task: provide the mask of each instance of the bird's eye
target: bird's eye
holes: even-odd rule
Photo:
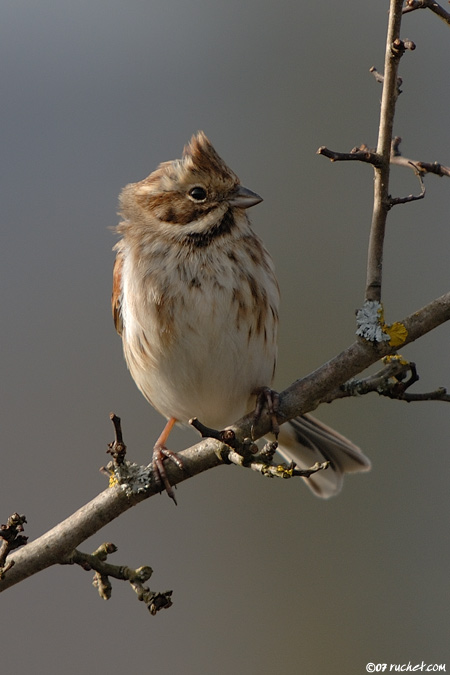
[[[206,190],[202,187],[201,186],[197,186],[190,189],[188,194],[194,201],[199,202],[203,202],[206,200],[207,194]]]

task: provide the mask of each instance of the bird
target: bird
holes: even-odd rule
[[[263,200],[258,194],[245,187],[216,151],[204,132],[198,131],[184,148],[181,159],[163,162],[148,177],[124,187],[119,197],[121,221],[115,229],[120,237],[114,248],[116,255],[113,272],[112,312],[116,329],[122,339],[124,356],[132,378],[146,399],[168,421],[153,448],[152,465],[156,480],[176,503],[164,464],[169,458],[182,468],[182,459],[165,446],[174,424],[187,425],[194,416],[209,428],[222,429],[261,405],[261,400],[267,398],[272,413],[270,392],[276,366],[280,292],[271,256],[251,225],[246,211]],[[283,458],[306,470],[316,462],[329,461],[330,468],[303,479],[315,495],[326,499],[340,491],[345,473],[368,471],[371,462],[354,443],[307,413],[283,424],[278,429],[278,451]]]

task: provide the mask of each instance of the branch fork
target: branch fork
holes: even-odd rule
[[[146,566],[135,569],[124,566],[113,565],[106,562],[108,555],[117,551],[117,547],[111,543],[104,543],[90,555],[75,549],[63,564],[76,564],[86,571],[95,570],[93,584],[98,590],[100,597],[106,600],[110,599],[112,592],[112,585],[109,577],[124,581],[128,581],[137,595],[138,599],[146,604],[150,613],[154,616],[159,610],[168,608],[173,604],[171,599],[172,591],[158,592],[152,591],[143,584],[153,575],[152,567]]]
[[[405,6],[402,11],[404,15],[405,14],[418,9],[429,9],[445,22],[446,24],[450,26],[450,13],[443,8],[443,7],[433,0],[407,0]]]
[[[429,401],[439,401],[450,402],[450,397],[443,386],[431,392],[417,393],[407,393],[408,389],[420,379],[417,370],[415,363],[407,361],[400,354],[382,358],[385,367],[373,375],[363,379],[353,378],[344,384],[341,389],[344,396],[359,396],[374,392],[389,398],[406,402]]]

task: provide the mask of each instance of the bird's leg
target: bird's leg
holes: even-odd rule
[[[152,460],[153,471],[160,483],[162,483],[169,497],[177,504],[174,491],[168,479],[164,465],[164,459],[167,458],[174,462],[180,469],[183,469],[183,463],[180,457],[175,453],[166,448],[166,443],[172,429],[177,420],[173,417],[169,419],[154,446]]]
[[[256,396],[256,404],[253,416],[252,434],[253,436],[253,427],[259,420],[265,405],[267,405],[268,412],[271,418],[271,430],[277,439],[279,432],[278,414],[279,402],[279,393],[266,386],[259,388],[253,392]]]

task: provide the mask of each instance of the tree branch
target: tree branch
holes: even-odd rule
[[[400,150],[400,144],[403,138],[396,136],[392,142],[390,163],[396,165],[406,167],[411,169],[418,175],[424,175],[427,173],[431,173],[441,177],[445,176],[450,177],[450,167],[445,166],[437,162],[432,163],[409,159],[402,156]]]
[[[383,83],[377,153],[381,161],[379,166],[374,167],[375,174],[374,185],[374,201],[371,228],[369,238],[365,301],[381,302],[382,269],[384,240],[387,215],[391,207],[389,192],[390,157],[394,118],[397,95],[397,83],[399,62],[404,50],[404,46],[400,39],[400,31],[403,0],[391,0],[387,35]]]
[[[404,14],[414,11],[418,9],[424,9],[428,8],[440,18],[448,25],[450,25],[450,14],[441,6],[433,0],[407,0],[405,6],[402,10]]]
[[[123,462],[130,474],[130,480],[114,484],[48,532],[21,549],[10,553],[7,563],[13,564],[0,582],[0,592],[54,564],[64,564],[73,561],[74,551],[84,541],[120,515],[140,502],[158,493],[160,488],[148,467],[141,467]],[[359,338],[344,351],[306,377],[295,382],[280,395],[278,416],[280,423],[315,409],[322,402],[329,400],[329,392],[337,389],[347,381],[386,355],[395,353],[396,348],[385,342],[373,343]],[[230,446],[217,439],[208,438],[182,452],[184,472],[173,463],[168,464],[166,468],[169,479],[173,486],[202,472],[229,462]],[[450,319],[450,291],[401,321],[407,333],[402,346],[409,344]],[[265,410],[255,425],[254,414],[247,415],[229,427],[238,443],[243,443],[253,432],[256,439],[271,431],[271,415]]]
[[[393,206],[422,199],[425,195],[425,189],[422,177],[424,173],[431,172],[440,175],[447,175],[447,168],[438,164],[418,163],[400,157],[399,145],[401,140],[398,136],[393,140],[393,124],[397,99],[401,91],[400,86],[402,82],[397,73],[400,59],[405,50],[415,50],[415,44],[409,40],[403,41],[399,38],[402,15],[402,0],[390,0],[390,7],[385,55],[384,74],[380,75],[374,66],[370,69],[376,80],[383,85],[377,148],[373,150],[364,145],[353,149],[351,153],[336,153],[323,146],[317,151],[334,161],[342,161],[357,160],[372,164],[375,173],[374,186],[374,199],[368,251],[366,284],[364,306],[357,312],[358,335],[374,342],[388,342],[392,346],[399,346],[403,341],[403,326],[398,323],[388,327],[384,322],[381,297],[384,240],[388,212]],[[420,182],[421,194],[393,198],[389,193],[390,164],[406,165],[414,170]]]
[[[330,394],[330,400],[355,396],[359,396],[374,392],[382,396],[401,401],[409,402],[428,401],[435,401],[450,402],[450,396],[445,388],[441,387],[431,392],[415,393],[407,393],[407,389],[419,380],[416,365],[403,359],[399,354],[383,358],[385,366],[382,370],[366,378],[360,379],[353,378],[344,384],[339,391]]]
[[[450,178],[450,167],[441,164],[437,162],[426,162],[418,160],[413,160],[402,156],[399,148],[402,138],[397,135],[392,141],[390,160],[390,164],[405,167],[413,170],[416,175],[423,175],[430,173],[442,177],[446,176]],[[328,158],[333,162],[344,161],[358,161],[370,164],[376,167],[380,167],[382,163],[375,149],[369,148],[365,143],[355,147],[349,152],[338,152],[330,149],[325,146],[318,147],[317,154],[322,155]]]
[[[398,68],[401,57],[406,49],[415,49],[414,43],[400,40],[400,31],[403,0],[390,0],[390,7],[385,55],[384,74],[380,75],[373,67],[371,71],[383,86],[377,147],[375,152],[364,146],[355,149],[350,153],[336,153],[324,147],[319,148],[318,153],[329,157],[332,161],[357,160],[372,164],[375,172],[373,210],[369,240],[365,297],[365,303],[377,303],[380,307],[381,297],[383,253],[387,214],[394,203],[389,194],[390,165],[393,129],[396,101],[400,92],[400,82],[398,76]],[[402,201],[413,201],[414,197],[410,196]]]
[[[168,608],[172,605],[171,596],[173,591],[167,591],[163,593],[151,591],[148,587],[142,585],[153,575],[153,570],[148,566],[144,566],[134,569],[121,565],[113,565],[106,562],[108,555],[117,551],[117,547],[111,543],[104,543],[95,551],[91,554],[84,553],[75,549],[71,555],[64,564],[76,564],[86,571],[95,570],[93,584],[97,587],[100,597],[106,600],[111,597],[112,587],[109,577],[124,581],[128,581],[135,592],[139,600],[144,602],[152,615],[156,614],[159,610]]]
[[[359,161],[371,164],[375,167],[381,167],[382,161],[378,154],[364,145],[352,149],[350,153],[344,153],[331,150],[325,146],[318,147],[317,154],[322,155],[328,158],[333,162],[338,161]]]

